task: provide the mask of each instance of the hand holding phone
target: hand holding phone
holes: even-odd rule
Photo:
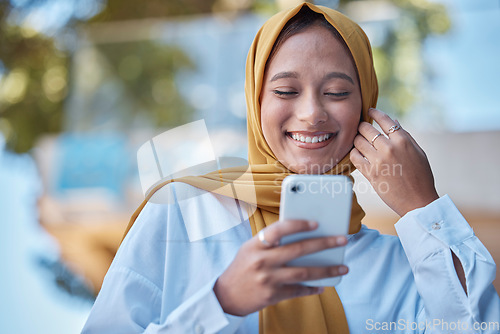
[[[295,175],[284,178],[280,209],[280,220],[264,228],[260,239],[258,234],[244,243],[227,269],[223,272],[214,285],[214,292],[221,306],[226,313],[242,316],[258,311],[265,307],[287,299],[323,293],[322,286],[334,286],[348,270],[342,266],[345,240],[337,236],[347,234],[349,225],[352,196],[352,184],[349,178],[341,176],[307,175]]]
[[[317,230],[297,233],[283,237],[280,244],[286,244],[305,239],[338,235],[344,235],[348,234],[352,201],[352,182],[347,176],[331,175],[292,175],[285,178],[282,184],[282,188],[280,208],[280,220],[291,219],[301,219],[315,221],[319,224]],[[300,257],[291,261],[286,265],[293,266],[329,266],[343,264],[344,247],[336,247]],[[303,284],[311,286],[334,286],[340,282],[341,276],[303,282]]]

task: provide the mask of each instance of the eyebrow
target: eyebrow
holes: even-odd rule
[[[297,72],[279,72],[272,77],[270,81],[272,82],[283,78],[298,78],[299,76]]]
[[[352,84],[354,85],[354,80],[348,75],[344,73],[340,72],[331,72],[326,75],[325,75],[324,79],[325,81],[338,78],[339,79],[343,79],[348,81]],[[276,81],[280,79],[287,78],[298,78],[299,74],[296,72],[284,71],[286,72],[280,72],[276,74],[271,78],[270,82]]]
[[[327,80],[333,79],[336,78],[343,79],[348,81],[354,85],[354,82],[352,78],[348,75],[344,73],[340,72],[331,72],[327,74],[324,79]]]

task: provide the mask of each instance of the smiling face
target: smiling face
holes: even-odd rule
[[[261,121],[264,137],[275,156],[283,165],[292,171],[302,174],[318,174],[323,173],[334,167],[351,150],[361,116],[362,100],[355,68],[350,55],[341,42],[327,29],[318,25],[313,25],[285,40],[268,64],[265,74],[260,98],[261,106]]]

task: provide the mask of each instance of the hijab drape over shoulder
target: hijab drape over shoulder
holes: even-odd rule
[[[258,206],[249,219],[253,234],[278,220],[281,185],[283,178],[292,173],[279,163],[264,138],[261,123],[259,98],[262,86],[267,59],[279,34],[287,22],[297,14],[305,6],[315,12],[322,14],[325,18],[340,34],[352,55],[359,78],[362,100],[362,119],[369,122],[368,109],[377,105],[378,89],[369,41],[360,27],[348,18],[335,10],[304,3],[291,9],[279,13],[270,18],[257,33],[247,57],[245,90],[247,102],[247,118],[249,166],[220,170],[202,176],[177,178],[176,182],[184,182],[199,188],[237,199]],[[334,288],[326,288],[323,294],[304,297],[287,300],[261,310],[259,327],[261,333],[348,333],[348,327],[342,304]],[[349,234],[355,233],[359,231],[364,213],[353,195]],[[347,154],[328,174],[339,174],[348,175],[355,169]],[[143,208],[155,191],[175,180],[167,180],[153,189],[132,217],[127,230],[128,231]]]

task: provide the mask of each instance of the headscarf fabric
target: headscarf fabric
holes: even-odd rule
[[[220,170],[201,176],[194,176],[164,181],[149,192],[146,198],[133,215],[127,228],[126,234],[145,205],[158,189],[171,182],[183,182],[208,191],[237,199],[257,207],[249,218],[253,235],[278,220],[282,179],[293,173],[278,162],[265,139],[262,131],[259,99],[267,60],[277,38],[286,23],[292,18],[305,6],[315,12],[322,14],[325,18],[340,34],[352,55],[359,78],[362,101],[362,120],[369,122],[368,109],[376,106],[378,87],[374,69],[370,44],[365,34],[358,25],[342,14],[332,9],[307,3],[303,3],[293,8],[280,12],[269,19],[261,28],[254,39],[247,58],[245,90],[247,105],[247,118],[249,166],[236,167]],[[265,308],[259,312],[259,333],[326,333],[349,333],[348,325],[340,298],[333,287],[328,287],[322,294],[286,300]],[[359,232],[364,212],[357,202],[355,194],[353,196],[349,234]],[[347,155],[337,165],[325,174],[334,174],[349,175],[355,169]]]

